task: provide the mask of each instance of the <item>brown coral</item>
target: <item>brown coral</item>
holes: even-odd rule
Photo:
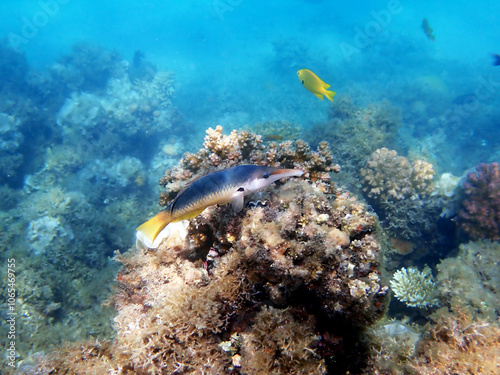
[[[243,373],[306,374],[325,374],[330,357],[347,369],[354,366],[347,356],[356,355],[351,345],[357,327],[369,324],[382,314],[387,289],[380,280],[379,259],[380,246],[374,234],[376,217],[346,192],[338,191],[333,202],[316,187],[305,181],[294,180],[269,191],[265,207],[249,208],[235,215],[228,206],[210,207],[190,222],[186,238],[170,238],[162,243],[156,251],[140,250],[117,257],[124,265],[118,279],[120,291],[116,298],[117,316],[114,321],[117,334],[112,351],[113,366],[135,373],[158,374],[180,372]],[[222,343],[238,341],[231,349],[224,350]]]
[[[215,129],[209,128],[202,147],[196,154],[190,153],[185,154],[178,166],[168,170],[160,180],[160,185],[164,186],[167,194],[171,200],[187,181],[213,171],[227,168],[242,164],[251,164],[287,168],[298,168],[305,172],[304,177],[316,182],[322,186],[323,191],[331,191],[330,172],[338,172],[341,168],[333,163],[333,158],[327,142],[322,142],[316,151],[311,151],[308,144],[301,140],[293,141],[274,142],[264,145],[261,136],[245,130],[241,131],[234,130],[228,135],[223,135],[223,128],[219,125]],[[163,197],[160,202],[165,204],[167,200]]]
[[[362,181],[364,186],[364,190],[369,197],[381,201],[387,200],[394,201],[399,201],[407,198],[416,199],[430,195],[433,190],[432,181],[435,173],[431,164],[421,160],[417,160],[411,165],[407,158],[397,155],[396,151],[385,148],[375,150],[365,168],[361,170]]]

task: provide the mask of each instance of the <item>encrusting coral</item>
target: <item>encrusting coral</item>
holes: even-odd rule
[[[469,173],[463,185],[465,196],[460,210],[458,214],[458,221],[462,230],[472,239],[489,239],[497,241],[500,240],[500,179],[499,164],[495,162],[490,164],[481,164],[476,167],[476,172]]]
[[[376,236],[376,216],[348,193],[329,187],[335,194],[327,196],[322,190],[326,183],[324,178],[319,184],[308,181],[292,180],[268,189],[254,198],[262,201],[235,214],[229,206],[212,206],[190,221],[183,236],[173,236],[163,241],[156,250],[139,249],[116,257],[124,265],[117,278],[118,288],[115,302],[118,312],[115,319],[116,339],[110,350],[111,354],[90,359],[111,371],[158,374],[180,372],[276,374],[324,374],[331,363],[348,369],[360,363],[348,358],[359,357],[352,338],[360,328],[372,323],[382,314],[388,289],[381,281],[379,258],[380,246]],[[254,134],[244,132],[222,137],[221,130],[210,130],[200,154],[218,156],[231,154],[250,157],[259,151],[264,159],[266,148],[259,147]],[[290,158],[271,159],[282,166],[304,165],[312,177],[322,158],[318,153],[317,163],[307,159],[306,146],[299,143],[299,152],[288,147]],[[211,158],[201,159],[199,154],[190,159],[186,156],[176,170],[198,173],[215,167]],[[332,162],[323,157],[322,166]],[[64,371],[64,365],[58,365],[58,371]],[[306,159],[299,165],[299,155]],[[192,169],[182,169],[189,164]]]

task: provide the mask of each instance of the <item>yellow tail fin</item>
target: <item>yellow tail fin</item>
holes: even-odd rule
[[[324,93],[324,94],[329,100],[333,102],[333,98],[336,94],[336,92],[332,91],[325,90]]]
[[[161,211],[155,216],[149,220],[138,227],[136,231],[142,232],[144,236],[152,242],[154,241],[163,228],[170,223],[171,219],[170,215],[166,210]]]

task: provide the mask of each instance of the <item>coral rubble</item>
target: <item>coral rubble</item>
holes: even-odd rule
[[[476,167],[476,172],[469,173],[463,185],[465,196],[458,214],[458,221],[462,230],[472,239],[489,239],[497,241],[500,240],[500,179],[499,164],[496,162],[489,164],[481,164]]]

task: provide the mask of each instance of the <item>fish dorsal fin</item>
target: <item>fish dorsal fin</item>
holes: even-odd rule
[[[231,203],[232,207],[235,212],[239,212],[242,210],[244,202],[244,187],[239,187],[233,196]]]
[[[332,86],[326,83],[323,83],[323,88],[325,89],[327,89]]]

